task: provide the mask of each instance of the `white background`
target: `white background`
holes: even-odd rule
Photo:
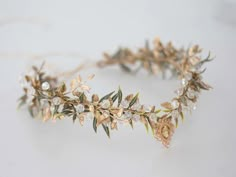
[[[168,177],[172,176],[187,177],[236,177],[235,162],[235,147],[236,143],[235,132],[236,117],[235,102],[236,96],[235,92],[236,86],[235,72],[236,60],[235,56],[236,48],[236,4],[235,0],[184,0],[180,1],[140,0],[99,0],[95,1],[69,0],[65,1],[59,0],[6,0],[0,0],[0,7],[0,113],[0,177],[32,177],[93,176],[138,177],[157,176]],[[120,127],[119,131],[113,131],[109,140],[101,128],[96,135],[93,130],[90,122],[86,122],[84,127],[67,119],[56,123],[49,122],[43,123],[39,120],[31,119],[26,109],[16,110],[17,104],[16,100],[22,93],[21,89],[18,84],[18,76],[33,64],[40,65],[41,61],[40,56],[47,61],[51,71],[72,69],[89,58],[99,60],[103,51],[113,52],[118,46],[127,46],[134,49],[143,45],[146,39],[151,40],[158,35],[164,42],[172,40],[177,47],[186,46],[197,43],[204,49],[203,56],[210,50],[216,59],[208,64],[204,79],[215,88],[211,91],[202,93],[197,110],[191,116],[187,116],[185,122],[181,123],[175,134],[170,148],[166,149],[152,137],[151,133],[147,134],[143,126],[138,123],[132,131],[130,127]],[[89,70],[85,72],[96,74],[95,80],[91,82],[92,92],[104,94],[116,89],[121,85],[125,93],[134,92],[140,92],[141,102],[159,105],[163,101],[169,100],[173,95],[173,91],[178,84],[174,81],[163,81],[159,79],[151,78],[146,74],[136,77],[122,73],[115,67],[102,70]]]

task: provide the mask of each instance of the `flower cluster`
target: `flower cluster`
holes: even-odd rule
[[[155,73],[157,71],[153,68],[159,68],[162,72],[170,69],[181,78],[181,87],[176,92],[176,96],[169,102],[161,103],[162,109],[158,109],[154,106],[147,106],[140,104],[139,98],[139,94],[132,94],[125,96],[120,88],[115,92],[114,91],[102,97],[94,93],[91,97],[87,94],[91,88],[87,85],[87,81],[92,80],[95,75],[90,75],[85,81],[79,76],[72,80],[69,88],[63,83],[58,82],[58,78],[49,76],[44,73],[41,68],[33,67],[33,74],[24,76],[21,80],[21,84],[25,93],[20,99],[20,105],[27,104],[30,112],[33,117],[42,117],[43,121],[61,119],[66,117],[70,118],[74,121],[78,119],[82,126],[86,120],[91,119],[93,122],[93,128],[96,133],[99,126],[102,126],[108,137],[110,137],[110,131],[114,129],[118,129],[118,123],[129,123],[132,128],[135,122],[141,122],[147,129],[151,129],[155,138],[161,141],[165,147],[168,147],[175,128],[177,127],[179,118],[183,119],[186,112],[196,109],[196,103],[201,90],[209,90],[211,87],[202,81],[202,72],[199,67],[205,62],[210,61],[209,57],[203,60],[197,55],[200,51],[198,46],[185,50],[182,49],[176,50],[170,42],[165,48],[160,41],[155,41],[155,46],[152,50],[147,46],[135,53],[128,49],[121,49],[112,57],[107,54],[105,60],[98,63],[98,66],[104,66],[117,63],[127,70],[131,70],[126,64],[134,64],[139,61],[143,67]]]

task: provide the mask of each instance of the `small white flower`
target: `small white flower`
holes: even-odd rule
[[[196,110],[197,106],[196,107],[196,103],[195,103],[190,100],[188,100],[187,103],[187,105],[190,111],[192,110]]]
[[[140,115],[136,114],[134,114],[132,118],[134,121],[139,121],[140,119]]]
[[[157,115],[155,113],[151,113],[149,117],[151,120],[156,120],[157,119]]]
[[[192,78],[192,74],[191,73],[187,73],[184,77],[187,81],[190,81]]]
[[[188,82],[187,81],[185,78],[182,78],[181,82],[183,86],[186,86]]]
[[[173,110],[171,113],[172,118],[178,118],[179,116],[179,112],[177,110]]]
[[[177,100],[173,100],[171,103],[171,105],[173,109],[177,109],[179,106],[179,102]]]
[[[101,103],[101,107],[104,109],[108,109],[111,105],[110,106],[110,101],[108,100],[103,100]]]
[[[182,88],[180,88],[176,90],[175,93],[179,96],[181,96],[183,93],[184,89]]]
[[[58,105],[60,105],[61,101],[62,101],[60,97],[55,97],[52,99],[52,103],[57,106]]]
[[[187,92],[187,94],[188,98],[193,99],[195,96],[195,91],[190,88],[189,88]]]
[[[84,112],[85,109],[84,105],[80,104],[79,103],[76,107],[77,112],[80,113]]]
[[[121,103],[121,107],[124,108],[128,108],[129,104],[130,103],[126,100],[123,100]]]
[[[50,89],[50,84],[47,82],[43,82],[41,86],[42,90],[46,91]]]
[[[132,117],[132,113],[128,111],[124,112],[124,118],[127,119],[131,119]]]

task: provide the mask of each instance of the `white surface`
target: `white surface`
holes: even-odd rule
[[[123,176],[136,177],[158,176],[167,177],[173,176],[186,177],[236,177],[235,162],[235,147],[236,143],[235,132],[236,119],[235,115],[236,83],[235,75],[236,27],[236,2],[232,0],[194,0],[172,1],[147,0],[87,1],[76,1],[42,0],[38,1],[26,0],[1,0],[0,5],[0,82],[1,113],[0,134],[0,177],[28,177],[97,176],[112,176],[119,177]],[[197,110],[180,125],[173,138],[171,148],[165,149],[150,135],[146,135],[144,127],[137,125],[133,131],[128,127],[123,127],[117,132],[112,132],[111,139],[107,139],[101,128],[96,135],[92,129],[91,122],[82,127],[78,123],[74,124],[69,120],[60,121],[55,124],[49,122],[45,124],[37,120],[32,120],[26,110],[16,111],[16,100],[22,93],[18,83],[18,77],[31,63],[41,63],[34,59],[30,59],[30,55],[43,54],[50,52],[72,53],[87,57],[99,59],[103,51],[112,51],[119,45],[135,48],[143,44],[144,39],[152,39],[158,35],[165,42],[172,39],[177,46],[193,44],[197,43],[204,48],[205,55],[209,50],[216,56],[215,61],[208,64],[205,79],[215,88],[211,92],[203,93]],[[102,71],[96,71],[96,79],[91,83],[93,90],[102,94],[122,86],[126,93],[140,91],[144,103],[154,103],[158,105],[162,101],[168,100],[173,95],[172,91],[176,86],[176,82],[158,80],[154,83],[152,79],[145,75],[135,78],[110,68]],[[52,68],[69,69],[85,60],[80,57],[62,57],[46,57]]]

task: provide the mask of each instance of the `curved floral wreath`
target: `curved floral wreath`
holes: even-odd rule
[[[196,45],[186,49],[177,49],[173,47],[171,41],[164,46],[158,38],[154,42],[154,47],[150,48],[148,44],[144,47],[135,52],[125,48],[120,48],[114,55],[104,54],[104,59],[95,64],[99,67],[104,67],[110,65],[119,64],[124,71],[136,73],[139,69],[143,68],[153,74],[160,72],[165,76],[166,71],[171,71],[172,75],[181,80],[181,87],[176,90],[176,96],[169,102],[161,103],[162,109],[158,109],[154,106],[148,107],[139,103],[139,94],[131,94],[124,97],[121,88],[101,97],[94,93],[90,99],[87,93],[90,89],[80,76],[72,80],[68,90],[64,82],[58,82],[58,78],[47,75],[42,71],[43,67],[38,68],[33,66],[33,75],[25,75],[21,81],[24,90],[24,94],[20,99],[20,106],[27,103],[29,111],[33,117],[42,117],[43,121],[59,119],[66,117],[72,118],[74,122],[77,118],[83,126],[85,119],[93,119],[93,130],[97,133],[97,127],[102,126],[109,138],[110,136],[110,130],[117,129],[117,123],[128,123],[133,127],[134,122],[139,122],[143,123],[147,130],[151,129],[155,138],[161,141],[164,146],[168,147],[172,136],[180,118],[184,120],[184,114],[192,110],[196,109],[196,103],[201,90],[209,90],[211,87],[202,81],[202,73],[206,70],[201,70],[201,66],[206,62],[211,61],[210,55],[205,59],[200,58],[201,49]],[[137,64],[141,66],[134,70],[130,67]],[[87,80],[91,80],[95,75],[90,75]]]

